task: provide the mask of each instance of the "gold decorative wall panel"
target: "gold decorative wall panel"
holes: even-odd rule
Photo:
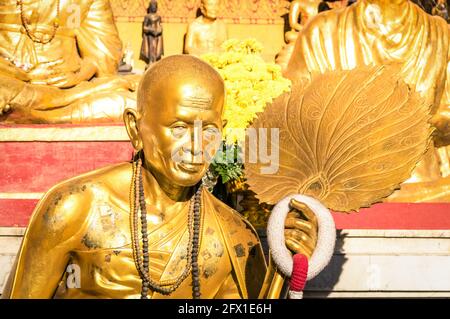
[[[284,20],[280,17],[288,12],[289,2],[285,0],[225,0],[221,2],[221,9],[222,17],[226,23],[241,24],[282,24]],[[200,0],[158,0],[158,12],[162,17],[163,23],[186,23],[196,17],[196,12],[200,5]],[[141,22],[146,12],[149,0],[110,0],[116,21],[123,22]]]

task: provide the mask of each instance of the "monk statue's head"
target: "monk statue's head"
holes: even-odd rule
[[[144,164],[160,182],[170,183],[173,185],[186,187],[195,185],[201,180],[220,144],[223,125],[222,116],[225,94],[224,83],[218,72],[208,64],[199,59],[189,55],[176,55],[165,58],[151,66],[145,73],[138,88],[137,111],[130,109],[125,110],[124,118],[129,136],[133,145],[136,150],[143,150],[145,159]]]
[[[204,17],[213,20],[217,19],[217,17],[219,10],[220,0],[202,0],[201,3],[200,9]]]

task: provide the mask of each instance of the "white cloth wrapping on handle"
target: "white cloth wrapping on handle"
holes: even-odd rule
[[[334,221],[332,216],[328,209],[317,200],[309,196],[297,194],[286,197],[275,205],[268,221],[267,232],[268,243],[272,257],[279,270],[288,277],[291,277],[293,266],[293,261],[291,252],[285,247],[285,238],[284,234],[286,217],[290,210],[290,200],[294,199],[307,205],[313,211],[317,218],[318,224],[318,234],[316,247],[309,261],[307,280],[310,280],[322,271],[330,261],[333,254],[336,238],[336,230]]]

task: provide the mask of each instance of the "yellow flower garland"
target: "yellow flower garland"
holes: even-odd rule
[[[226,139],[228,143],[241,142],[245,139],[245,130],[257,115],[258,113],[263,111],[267,103],[271,103],[273,99],[285,92],[290,92],[291,81],[283,77],[279,66],[273,63],[266,63],[261,56],[262,46],[257,40],[253,39],[238,40],[236,39],[231,39],[224,42],[222,45],[223,52],[206,54],[201,57],[214,67],[221,75],[225,81],[227,97],[224,112],[224,117],[227,121],[227,128],[224,133]]]

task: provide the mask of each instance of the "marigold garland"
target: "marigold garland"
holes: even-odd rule
[[[271,103],[273,99],[285,92],[290,92],[291,81],[282,76],[281,68],[274,63],[266,63],[261,56],[263,46],[256,40],[251,38],[243,40],[233,39],[225,41],[222,45],[223,52],[206,54],[201,57],[216,69],[221,75],[225,82],[227,95],[224,111],[224,117],[227,121],[227,127],[224,132],[224,137],[228,144],[245,141],[245,130],[257,115],[258,113],[263,111],[267,103]]]

